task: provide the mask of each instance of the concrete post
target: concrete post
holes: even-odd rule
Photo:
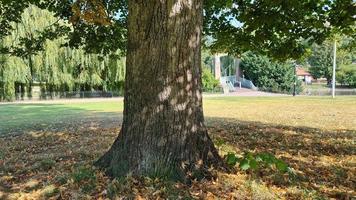
[[[215,56],[214,54],[214,66],[215,70],[214,71],[215,79],[219,80],[221,76],[221,68],[220,55],[216,54]]]
[[[337,48],[336,39],[334,41],[333,56],[333,67],[332,82],[332,98],[335,98],[335,88],[336,80],[335,76],[336,72],[336,61],[337,57],[336,59],[337,54],[336,53],[337,49],[335,48]]]

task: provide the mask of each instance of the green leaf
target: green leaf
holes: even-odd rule
[[[247,159],[242,159],[244,160],[241,160],[240,164],[240,168],[243,170],[248,170],[250,167],[250,165]]]
[[[233,5],[233,0],[227,0],[226,2],[226,6],[227,8],[231,8]]]
[[[235,166],[238,161],[238,159],[234,153],[229,153],[225,156],[227,157],[225,158],[228,165],[232,167],[233,166]]]
[[[279,171],[284,172],[288,171],[288,165],[284,162],[281,160],[277,160],[275,164],[276,164],[276,167]]]
[[[259,156],[262,161],[268,165],[270,165],[274,164],[276,159],[272,154],[266,153],[263,153],[259,154]]]
[[[254,170],[256,170],[258,168],[258,164],[256,160],[257,159],[254,159],[250,160],[249,164],[251,169]]]

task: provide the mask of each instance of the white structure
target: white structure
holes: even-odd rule
[[[334,56],[333,61],[333,68],[332,83],[332,97],[335,98],[335,88],[336,80],[335,76],[336,72],[336,55],[337,57],[336,53],[337,49],[335,48],[337,48],[336,39],[334,41],[334,45],[333,58]]]
[[[214,57],[214,73],[215,79],[220,79],[221,75],[221,63],[220,58],[227,55],[228,54],[215,54]]]
[[[235,75],[222,77],[221,74],[221,63],[220,58],[229,55],[227,54],[215,54],[214,57],[214,71],[215,79],[221,80],[220,81],[220,83],[223,88],[224,92],[225,93],[232,92],[236,91],[236,87],[240,88],[243,87],[249,88],[254,90],[258,90],[257,89],[251,81],[243,78],[243,76],[242,72],[240,68],[241,60],[237,58],[234,58],[234,60],[233,64],[236,70],[236,71]]]

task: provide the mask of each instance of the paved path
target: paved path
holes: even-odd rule
[[[233,96],[287,96],[286,94],[274,93],[265,92],[261,91],[255,91],[250,89],[242,88],[238,88],[236,92],[233,92],[226,95]]]
[[[273,93],[258,91],[253,90],[245,88],[237,88],[235,92],[231,92],[226,94],[207,94],[203,96],[208,97],[212,97],[235,96],[252,96],[250,97],[259,96],[288,96],[287,94]]]

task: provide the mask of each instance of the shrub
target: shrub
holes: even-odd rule
[[[212,91],[217,89],[219,85],[219,80],[216,80],[215,78],[209,70],[205,67],[203,67],[202,78],[203,91]]]
[[[295,79],[294,72],[295,68],[291,63],[287,63],[273,62],[266,57],[254,54],[250,52],[248,52],[242,55],[242,63],[241,68],[243,72],[247,79],[251,80],[260,90],[271,92],[292,93]],[[300,81],[297,80],[296,91],[298,94],[302,90]]]
[[[356,65],[352,65],[353,64],[349,65],[341,65],[339,70],[338,71],[336,75],[336,78],[337,82],[341,83],[342,85],[346,85],[352,87],[356,87]]]
[[[257,170],[264,167],[267,168],[273,168],[280,172],[284,173],[289,171],[289,168],[287,164],[282,160],[277,158],[273,155],[269,153],[260,153],[254,154],[250,152],[246,152],[242,157],[238,157],[233,153],[228,153],[225,157],[225,159],[228,165],[232,167],[238,164],[241,169],[244,170],[253,170],[251,171]]]

